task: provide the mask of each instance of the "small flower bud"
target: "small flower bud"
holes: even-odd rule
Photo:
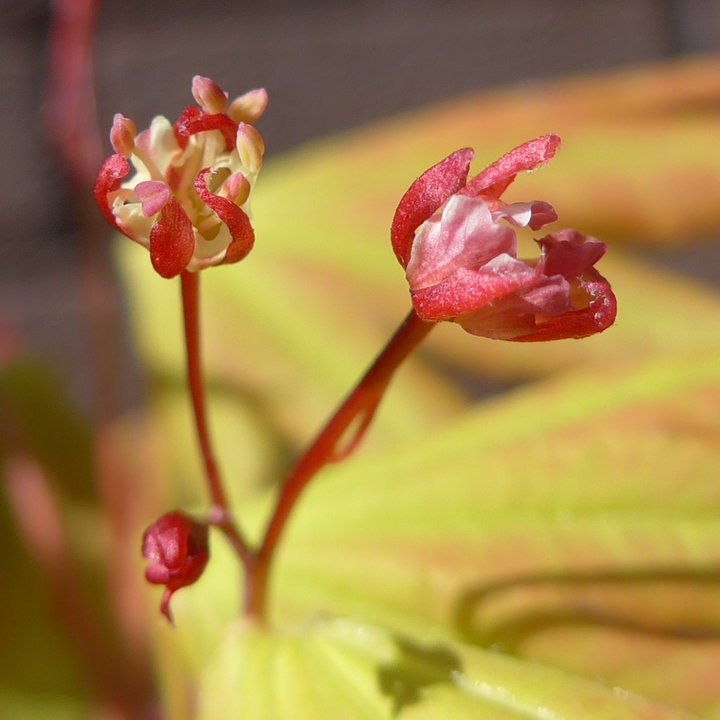
[[[244,204],[247,200],[249,196],[251,188],[250,184],[245,176],[240,171],[227,178],[223,185],[223,189],[227,199],[239,206]]]
[[[208,525],[197,521],[182,511],[173,511],[162,516],[144,532],[142,540],[142,554],[150,562],[145,572],[146,579],[149,583],[166,585],[166,589],[162,599],[160,609],[170,622],[174,622],[168,605],[174,592],[197,581],[206,566],[209,557],[208,544]]]
[[[115,152],[126,158],[130,156],[134,148],[137,130],[133,121],[119,113],[114,115],[112,127],[110,133],[110,138],[111,144]]]
[[[227,113],[232,120],[238,123],[243,122],[250,124],[254,124],[264,113],[268,104],[268,93],[263,87],[249,91],[232,101],[227,111]]]
[[[252,125],[242,122],[238,124],[237,139],[237,148],[242,165],[251,173],[255,174],[261,169],[263,162],[264,148],[265,150],[264,141],[261,135]]]
[[[208,78],[199,75],[192,78],[192,93],[195,100],[205,113],[210,114],[219,114],[224,113],[228,105],[228,96],[215,82]]]

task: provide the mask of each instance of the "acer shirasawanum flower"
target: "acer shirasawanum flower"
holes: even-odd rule
[[[172,617],[169,605],[172,595],[179,589],[195,583],[203,572],[209,558],[208,541],[208,525],[200,522],[181,511],[172,511],[162,516],[145,530],[142,540],[142,554],[149,562],[144,575],[148,582],[167,586],[160,605],[161,612],[172,622]]]
[[[560,144],[560,137],[548,134],[520,145],[468,181],[469,166],[474,154],[472,149],[459,149],[421,175],[403,196],[393,219],[391,236],[394,252],[406,272],[415,311],[421,319],[433,322],[448,320],[459,323],[467,332],[489,338],[522,341],[537,341],[584,337],[607,329],[616,317],[616,301],[608,282],[593,267],[606,251],[605,244],[570,229],[552,233],[540,239],[541,257],[532,261],[518,260],[515,228],[540,229],[558,218],[552,206],[542,201],[507,203],[500,198],[519,172],[534,170],[552,158]]]
[[[263,89],[251,91],[229,103],[227,94],[210,79],[198,76],[192,80],[192,92],[199,106],[187,107],[173,125],[163,116],[154,117],[149,128],[138,134],[132,121],[119,114],[115,115],[110,137],[115,153],[105,161],[95,184],[94,195],[101,210],[111,225],[149,250],[153,267],[163,278],[175,277],[185,270],[194,271],[222,263],[238,262],[247,255],[254,243],[254,232],[247,213],[250,191],[263,162],[264,145],[262,137],[252,124],[262,115],[267,103],[267,95]]]

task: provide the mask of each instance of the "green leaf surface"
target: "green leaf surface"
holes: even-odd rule
[[[717,452],[720,441],[720,363],[717,357],[638,366],[623,372],[594,372],[545,383],[482,407],[420,447],[335,468],[312,486],[294,520],[282,553],[275,592],[277,617],[300,617],[314,610],[375,621],[416,637],[453,636],[586,675],[712,717],[720,716],[720,691],[707,680],[706,669],[720,664],[720,595]]]
[[[396,662],[402,647],[439,651],[429,668],[403,660],[399,693],[414,697],[398,717],[569,718],[720,717],[720,692],[712,678],[720,660],[720,534],[716,452],[720,439],[720,363],[717,356],[640,364],[624,370],[590,371],[545,382],[485,405],[422,444],[332,467],[310,488],[295,516],[281,552],[273,589],[273,619],[279,631],[267,634],[233,622],[241,594],[236,564],[218,537],[207,576],[174,599],[178,631],[161,633],[164,655],[181,644],[195,676],[201,676],[203,719],[224,708],[228,718],[282,718],[307,707],[307,717],[390,717],[395,698],[382,683],[383,669]],[[326,630],[334,624],[364,638],[361,649]],[[441,672],[432,663],[461,664],[464,674],[435,682]],[[307,619],[318,616],[355,618],[324,626]]]
[[[686,720],[693,716],[598,683],[549,668],[454,643],[423,645],[366,625],[341,620],[321,621],[288,633],[269,633],[239,624],[229,632],[220,651],[204,672],[199,717],[203,720],[228,717],[245,720],[295,720],[329,718],[336,720],[383,720],[393,718],[483,718],[489,720],[534,720],[587,718],[591,720]]]

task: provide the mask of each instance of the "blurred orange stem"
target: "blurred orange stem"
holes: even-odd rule
[[[121,653],[113,635],[102,626],[95,603],[90,600],[85,592],[87,585],[81,573],[64,526],[62,510],[42,467],[32,457],[19,454],[8,458],[6,465],[6,489],[9,505],[17,525],[18,532],[32,554],[35,563],[42,571],[48,597],[53,606],[68,640],[90,683],[103,717],[112,717],[121,720],[129,720],[144,717],[142,709],[146,701],[146,687],[128,674],[118,672]]]
[[[267,592],[272,561],[289,517],[301,494],[315,475],[326,465],[344,459],[356,448],[368,427],[397,368],[419,344],[435,325],[421,320],[412,309],[409,314],[366,373],[317,436],[313,443],[297,462],[284,483],[260,548],[252,557],[248,570],[245,601],[245,611],[247,615],[261,621],[265,621]],[[348,431],[352,428],[351,435],[347,437]]]

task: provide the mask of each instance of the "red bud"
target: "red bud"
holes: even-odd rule
[[[208,544],[208,526],[180,511],[173,511],[162,516],[144,532],[142,542],[142,554],[150,563],[146,569],[145,576],[149,583],[166,585],[166,589],[161,602],[161,611],[172,624],[173,621],[169,606],[170,600],[174,592],[197,581],[204,569],[209,557]]]

